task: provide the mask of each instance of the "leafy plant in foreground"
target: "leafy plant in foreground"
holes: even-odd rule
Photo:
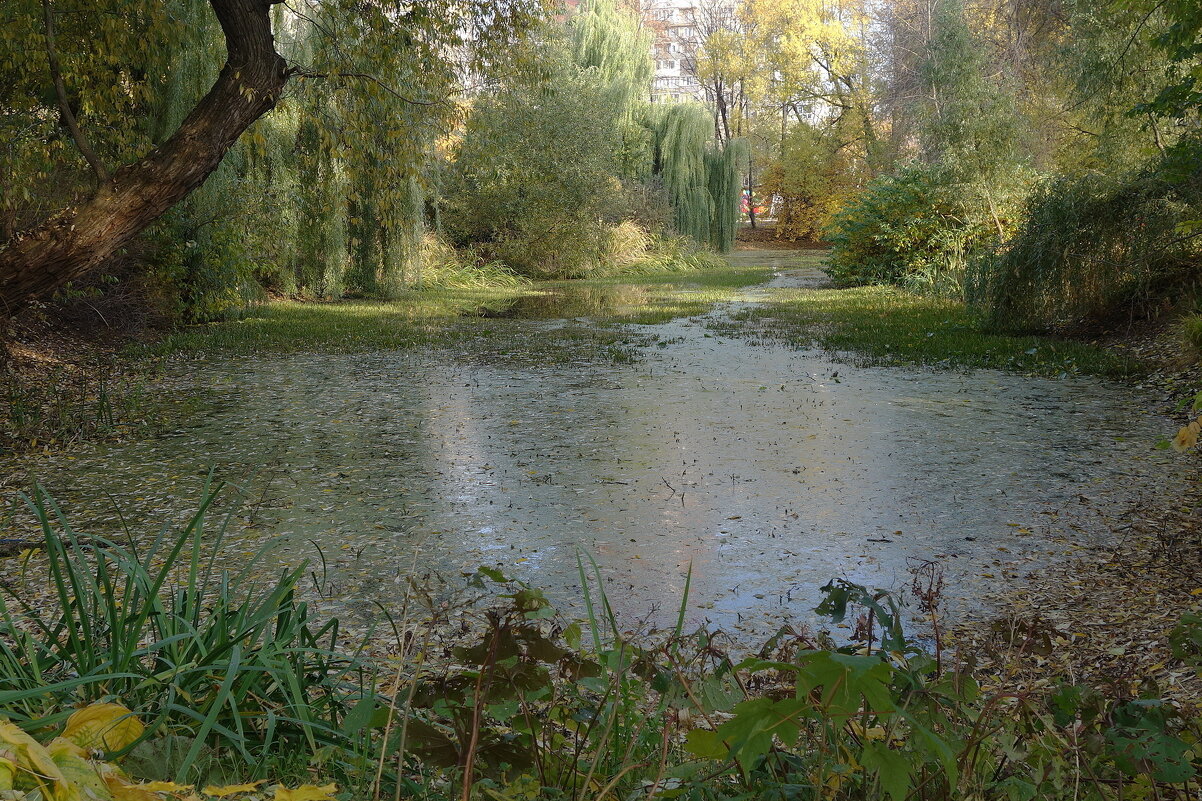
[[[343,725],[348,711],[371,688],[356,650],[340,651],[338,621],[318,625],[296,593],[304,565],[260,586],[253,579],[259,556],[233,575],[216,564],[221,543],[237,506],[227,509],[215,526],[205,526],[222,492],[219,485],[207,490],[195,515],[178,531],[164,527],[141,553],[132,538],[128,546],[76,532],[50,497],[40,490],[26,500],[42,527],[47,573],[53,596],[49,605],[10,587],[0,602],[0,711],[32,732],[58,725],[74,704],[119,699],[149,720],[146,737],[154,733],[184,736],[187,746],[172,758],[174,775],[182,781],[211,748],[232,756],[252,772],[268,755],[296,746],[309,753],[328,745],[345,747],[354,740]]]
[[[17,725],[0,725],[11,741],[0,753],[13,764],[51,754],[36,776],[56,778],[55,753],[75,754],[79,777],[111,775],[95,755],[135,776],[148,752],[168,770],[161,784],[137,785],[139,792],[187,795],[196,776],[274,781],[315,771],[348,787],[339,797],[417,796],[428,801],[512,800],[615,801],[638,798],[737,799],[757,798],[905,801],[1184,798],[1199,768],[1199,729],[1146,680],[1138,692],[1063,682],[1051,691],[983,689],[969,669],[946,654],[937,636],[933,654],[905,634],[900,599],[841,579],[827,585],[817,611],[849,630],[850,642],[784,629],[755,656],[736,663],[722,648],[720,632],[685,633],[688,584],[674,628],[659,635],[630,633],[619,621],[595,564],[578,567],[588,618],[575,624],[560,620],[542,592],[486,566],[466,578],[482,594],[462,602],[463,625],[444,650],[437,647],[449,618],[445,601],[419,587],[434,620],[398,633],[401,651],[393,667],[337,652],[337,625],[318,627],[294,593],[301,568],[258,590],[216,568],[218,546],[232,510],[203,549],[202,534],[219,496],[213,490],[181,532],[163,533],[144,551],[76,534],[44,493],[28,501],[42,523],[49,575],[58,599],[48,612],[20,602],[5,604],[0,632],[0,707]],[[913,572],[921,610],[935,620],[941,580],[921,566]],[[1178,659],[1197,661],[1198,617],[1186,616],[1172,640]],[[81,715],[90,734],[82,755],[56,740],[81,729]],[[42,798],[75,801],[70,791],[45,786]],[[245,791],[251,799],[265,781],[250,781]]]
[[[334,801],[336,785],[306,785],[293,789],[277,784],[272,787],[262,787],[263,781],[221,786],[206,786],[203,790],[169,781],[139,782],[127,775],[115,761],[105,761],[95,758],[95,753],[120,751],[138,741],[144,732],[144,724],[129,709],[114,703],[96,703],[75,711],[54,738],[41,743],[7,720],[0,719],[0,796],[51,801],[156,801],[160,799],[182,799],[200,801],[205,798],[229,798],[241,801],[258,801],[271,795],[275,801]]]

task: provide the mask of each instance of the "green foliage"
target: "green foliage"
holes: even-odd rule
[[[1190,129],[1190,70],[1198,32],[1195,4],[1114,3],[1097,5],[1081,4],[1072,7],[1070,37],[1061,50],[1079,98],[1070,109],[1092,135],[1072,141],[1075,152],[1065,153],[1062,173],[1039,184],[1026,201],[1018,231],[1003,248],[975,263],[967,295],[986,310],[990,325],[1006,330],[1082,329],[1124,315],[1149,313],[1196,276],[1200,252],[1196,221],[1202,217],[1202,178],[1197,167],[1202,144]]]
[[[581,70],[562,57],[547,63],[547,82],[511,84],[493,97],[477,100],[456,153],[454,183],[448,188],[444,219],[448,234],[457,246],[474,246],[518,272],[529,277],[581,277],[600,267],[608,230],[619,211],[621,187],[618,179],[621,107],[594,70]]]
[[[1072,100],[1066,112],[1069,121],[1054,162],[1062,174],[1077,175],[1091,171],[1122,172],[1133,171],[1157,154],[1157,145],[1173,142],[1173,127],[1144,113],[1133,114],[1131,110],[1149,99],[1149,87],[1168,82],[1170,66],[1163,51],[1154,44],[1159,31],[1163,29],[1163,19],[1158,13],[1134,15],[1117,4],[1076,2],[1069,6],[1069,27],[1064,41],[1055,49],[1052,65],[1065,81],[1065,94]]]
[[[612,273],[624,276],[636,276],[663,273],[681,273],[705,270],[718,271],[726,266],[722,258],[687,237],[677,236],[662,236],[649,240],[644,236],[639,248],[627,250],[624,257],[612,261],[616,268]],[[625,227],[620,225],[614,232],[622,231]]]
[[[52,604],[8,586],[9,599],[0,599],[0,710],[24,727],[36,729],[59,724],[72,704],[118,698],[150,722],[148,733],[188,735],[189,745],[171,767],[176,780],[186,779],[207,749],[217,748],[251,771],[276,750],[349,744],[343,720],[369,686],[363,684],[356,650],[344,650],[337,621],[318,625],[297,595],[297,584],[306,573],[303,565],[262,586],[249,579],[260,559],[256,556],[236,576],[216,567],[216,557],[237,505],[214,526],[209,523],[222,487],[210,489],[189,522],[176,532],[165,528],[145,546],[125,545],[78,534],[44,491],[25,499],[42,528],[47,577],[53,592]]]
[[[718,253],[726,253],[733,248],[740,215],[739,205],[742,189],[743,165],[747,162],[749,150],[746,140],[733,139],[720,148],[715,147],[706,152],[707,189],[713,204],[713,218],[710,228],[709,245]]]
[[[1015,212],[1029,178],[1020,149],[1019,127],[1009,87],[997,85],[986,77],[982,49],[968,28],[963,3],[956,0],[938,4],[922,73],[927,96],[920,128],[922,160],[902,166],[871,182],[833,217],[827,233],[832,246],[832,276],[845,283],[901,283],[958,295],[970,261],[998,247],[1012,230]]]
[[[595,70],[623,112],[624,120],[629,123],[631,112],[645,97],[649,83],[654,73],[651,52],[652,36],[642,25],[638,17],[625,8],[620,8],[614,0],[588,0],[580,6],[570,23],[571,51],[572,61],[581,68]]]
[[[665,110],[648,109],[639,101],[651,72],[647,36],[633,15],[604,0],[584,5],[564,29],[550,26],[539,68],[513,76],[494,96],[476,100],[458,146],[440,204],[447,232],[457,247],[474,249],[486,259],[497,260],[525,276],[551,278],[576,277],[613,272],[638,261],[671,264],[653,243],[671,241],[663,213],[674,214],[674,231],[722,252],[733,246],[745,146],[739,141],[720,148],[714,144],[708,115],[701,107],[684,105]]]
[[[543,593],[488,566],[466,576],[466,598],[427,595],[432,626],[445,626],[450,613],[463,634],[445,662],[432,663],[433,630],[407,637],[397,664],[374,664],[317,646],[288,574],[276,585],[239,594],[232,580],[215,580],[214,554],[202,549],[195,519],[183,538],[157,538],[145,554],[94,540],[86,547],[53,508],[33,503],[45,525],[50,580],[59,588],[59,617],[29,609],[28,626],[17,628],[7,611],[0,707],[38,738],[0,722],[0,782],[41,782],[46,799],[69,801],[76,781],[116,798],[131,781],[119,767],[93,759],[96,751],[131,772],[144,770],[150,752],[181,781],[203,755],[209,774],[278,780],[309,762],[359,797],[398,793],[436,800],[468,797],[589,799],[664,794],[704,800],[787,797],[847,801],[979,798],[1109,800],[1122,785],[1128,797],[1173,792],[1198,776],[1197,727],[1145,682],[1138,698],[1112,696],[1071,681],[1017,694],[984,690],[963,664],[950,668],[937,639],[934,654],[904,634],[898,598],[850,582],[831,581],[816,611],[833,622],[854,621],[846,643],[783,629],[756,655],[735,664],[711,633],[685,633],[689,579],[675,626],[658,638],[630,636],[620,623],[595,562],[578,560],[586,621],[561,621]],[[1200,618],[1185,615],[1172,639],[1178,658],[1197,662]],[[335,788],[308,786],[275,798],[329,799]],[[189,788],[166,784],[143,786],[143,792],[183,796]],[[244,788],[205,789],[207,795],[260,792],[255,782]],[[209,495],[198,518],[214,505]]]
[[[843,284],[887,283],[931,287],[946,292],[957,292],[971,256],[996,245],[996,227],[984,208],[966,209],[961,188],[944,168],[913,164],[870,182],[864,191],[834,216],[826,235],[831,244],[830,275]]]
[[[427,233],[423,239],[421,257],[423,269],[419,287],[423,289],[437,288],[464,289],[478,288],[483,289],[491,288],[496,289],[517,288],[530,284],[529,280],[513,271],[501,262],[485,260],[468,251],[455,248],[436,234]]]
[[[936,368],[986,368],[1050,376],[1081,374],[1117,377],[1140,375],[1147,369],[1133,360],[1090,343],[1045,337],[1009,335],[985,329],[979,311],[967,307],[957,298],[887,286],[867,286],[854,288],[779,291],[773,301],[738,314],[737,324],[752,323],[742,334],[767,338],[800,348],[820,348],[836,359],[860,365],[919,365]],[[722,328],[723,333],[738,335],[739,329]],[[811,257],[818,263],[824,254],[816,250]]]
[[[190,322],[217,319],[261,298],[265,288],[311,297],[337,297],[345,292],[390,297],[420,281],[427,165],[437,132],[458,121],[459,108],[449,100],[465,73],[489,76],[518,36],[546,14],[539,1],[446,0],[403,11],[352,0],[273,6],[277,46],[295,74],[279,107],[248,131],[209,180],[161,221],[126,257],[139,269],[146,267],[170,311]],[[0,240],[89,192],[94,182],[62,124],[47,63],[44,9],[52,15],[68,99],[88,140],[110,170],[135,160],[168,137],[210,86],[225,57],[224,38],[207,0],[143,3],[16,0],[0,9],[0,63],[7,78],[0,97]]]
[[[799,123],[789,129],[781,144],[780,158],[771,161],[763,176],[763,189],[767,195],[775,197],[777,205],[776,233],[778,237],[793,240],[821,241],[834,216],[853,193],[856,186],[853,164],[842,154],[845,147],[837,131],[806,123]]]
[[[43,736],[40,742],[6,720],[0,718],[0,743],[4,748],[4,756],[0,758],[0,792],[7,798],[36,799],[48,801],[78,801],[83,798],[101,801],[202,801],[208,799],[227,798],[239,801],[265,801],[269,796],[276,801],[336,801],[337,784],[303,785],[294,789],[282,784],[265,785],[266,780],[200,788],[165,780],[144,782],[130,776],[124,768],[135,770],[139,765],[138,755],[121,754],[144,737],[145,725],[131,710],[117,703],[99,701],[72,712],[63,726],[42,721],[33,723],[34,730],[54,731],[58,736]],[[144,741],[142,746],[158,746],[170,739]]]
[[[1171,82],[1161,88],[1157,96],[1138,110],[1183,121],[1202,114],[1202,9],[1189,0],[1168,0],[1150,11],[1162,10],[1170,25],[1155,39],[1155,44],[1167,54],[1172,64],[1169,77]]]
[[[651,126],[655,134],[655,173],[660,176],[666,188],[676,215],[675,227],[678,232],[701,242],[709,241],[714,210],[713,199],[709,192],[705,153],[713,128],[712,119],[704,107],[692,104],[674,104],[669,106],[657,106],[649,109]]]
[[[1030,197],[1021,231],[997,257],[983,262],[970,288],[970,298],[986,307],[991,324],[1003,329],[1077,328],[1159,299],[1196,272],[1202,252],[1202,235],[1191,222],[1202,218],[1202,171],[1198,167],[1202,146],[1188,139],[1141,171],[1129,176],[1096,173],[1062,177],[1045,183]]]
[[[713,140],[713,119],[702,105],[688,103],[651,106],[647,111],[647,124],[654,136],[653,172],[663,183],[675,213],[675,230],[723,253],[732,247],[739,214],[738,205],[741,194],[741,166],[747,159],[746,143],[736,140],[721,146]]]
[[[1130,701],[1109,699],[1091,688],[1066,683],[1043,697],[1026,694],[1006,699],[985,695],[967,672],[941,670],[935,657],[896,634],[873,653],[870,614],[858,643],[834,649],[803,649],[790,659],[752,658],[734,667],[747,682],[763,676],[777,691],[736,704],[721,724],[690,732],[684,749],[699,760],[734,761],[740,773],[726,788],[718,782],[703,797],[735,797],[748,790],[761,797],[812,787],[814,797],[845,799],[1057,798],[1110,798],[1112,784],[1129,782],[1132,790],[1155,783],[1187,783],[1197,774],[1196,760],[1189,748],[1197,732],[1172,706],[1148,697]],[[828,597],[818,611],[841,614],[850,599],[865,613],[892,615],[888,594],[841,582],[827,586]]]
[[[1012,87],[992,76],[987,77],[988,67],[982,45],[969,29],[963,0],[944,0],[936,5],[932,31],[922,71],[928,101],[924,105],[919,132],[923,157],[927,163],[941,165],[946,171],[946,180],[974,188],[986,204],[994,183],[1007,177],[1025,159],[1020,150],[1020,123],[1015,110]]]

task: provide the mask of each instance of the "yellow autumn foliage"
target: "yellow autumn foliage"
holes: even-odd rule
[[[222,798],[233,795],[243,794],[255,791],[264,780],[260,780],[252,783],[239,784],[220,786],[208,786],[204,788],[204,795],[215,798]]]
[[[136,742],[144,734],[145,727],[132,711],[122,705],[114,703],[94,703],[72,714],[68,719],[62,737],[88,750],[118,751]]]
[[[265,781],[206,787],[200,794],[192,786],[166,781],[135,782],[115,764],[90,758],[97,751],[119,751],[137,741],[145,731],[142,722],[126,707],[113,703],[100,703],[80,709],[69,717],[62,735],[42,744],[12,722],[0,718],[0,791],[36,792],[46,801],[206,801],[210,799],[235,799],[245,801],[333,801],[338,788],[333,784],[300,786],[294,789],[279,784],[267,791],[259,788]]]
[[[337,790],[336,785],[331,783],[323,786],[309,785],[302,785],[295,789],[289,789],[278,785],[275,790],[274,801],[333,801],[334,794]]]
[[[66,778],[47,750],[29,735],[10,721],[0,719],[0,756],[13,765],[13,788],[19,790],[24,789],[39,790],[43,797],[55,801],[71,801],[78,797],[78,789],[71,793]]]

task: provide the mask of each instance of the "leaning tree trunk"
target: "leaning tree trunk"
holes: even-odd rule
[[[276,52],[270,22],[270,7],[276,0],[209,0],[226,38],[227,59],[215,83],[168,140],[137,162],[118,169],[89,199],[10,239],[0,250],[0,318],[17,313],[32,300],[76,280],[124,245],[205,181],[245,129],[276,104],[289,74],[283,58]]]

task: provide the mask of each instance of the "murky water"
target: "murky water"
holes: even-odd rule
[[[1171,425],[1145,411],[1148,402],[1129,387],[1086,379],[1042,380],[985,371],[966,373],[838,365],[819,354],[716,336],[701,318],[633,329],[645,342],[634,365],[591,354],[584,334],[579,357],[548,364],[439,349],[231,360],[183,369],[171,379],[182,392],[189,386],[211,386],[228,399],[211,414],[168,436],[119,447],[94,446],[32,468],[74,514],[102,526],[112,519],[105,492],[152,521],[193,500],[208,467],[251,485],[258,525],[247,538],[280,537],[280,561],[324,558],[328,607],[354,614],[395,602],[411,569],[456,573],[491,564],[538,586],[565,606],[578,601],[577,556],[581,549],[597,558],[616,606],[629,617],[673,618],[692,565],[692,622],[712,622],[752,641],[787,620],[811,621],[819,587],[834,576],[892,589],[907,584],[910,559],[943,563],[962,614],[1049,561],[1099,542],[1128,509],[1173,489],[1173,460],[1150,447]],[[490,336],[528,342],[570,326],[586,333],[592,324],[578,318],[605,303],[572,298],[525,312],[540,319],[501,319]],[[774,287],[811,285],[822,277],[811,270],[784,273],[713,316],[770,296]],[[791,254],[756,254],[788,268]]]

